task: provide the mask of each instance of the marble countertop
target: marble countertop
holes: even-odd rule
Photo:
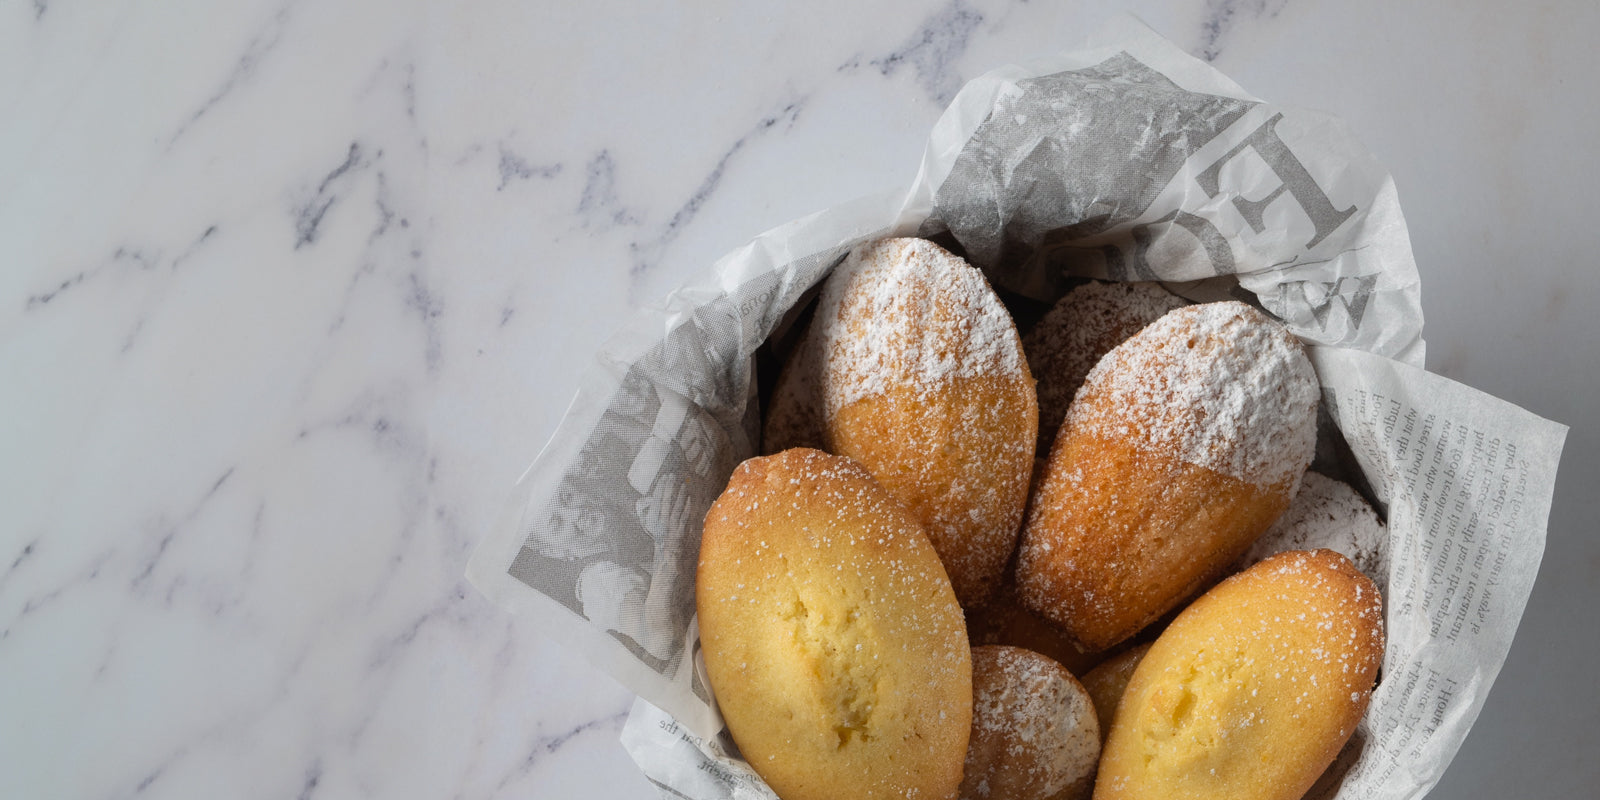
[[[1007,62],[1070,48],[1123,8],[1263,98],[1341,115],[1395,176],[1423,281],[1429,368],[1571,426],[1540,576],[1511,654],[1476,727],[1435,793],[1442,797],[1579,797],[1600,781],[1590,742],[1600,714],[1592,673],[1600,652],[1592,611],[1600,601],[1600,501],[1590,489],[1600,478],[1599,230],[1589,217],[1597,166],[1600,6],[1581,0],[1536,5],[1255,0],[1055,4],[994,1],[679,5],[396,2],[90,3],[38,0],[0,4],[0,590],[0,797],[452,797],[637,798],[657,796],[617,743],[632,694],[478,594],[462,577],[468,558],[572,398],[580,368],[632,310],[655,301],[764,229],[851,198],[908,185],[931,124],[965,80]]]

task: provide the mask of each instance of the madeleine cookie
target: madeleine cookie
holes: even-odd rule
[[[837,797],[949,799],[957,796],[971,723],[971,665],[962,613],[938,557],[913,515],[854,461],[813,450],[798,449],[743,462],[706,516],[700,551],[695,597],[704,657],[712,689],[732,736],[749,763],[783,800],[820,800]]]
[[[1192,305],[1172,311],[1111,351],[1088,375],[1054,444],[1033,499],[1018,559],[1017,578],[1025,604],[1057,623],[1086,649],[1100,650],[1122,641],[1214,580],[1254,542],[1287,507],[1313,454],[1319,385],[1299,342],[1282,326],[1241,302]]]
[[[1235,571],[1245,568],[1271,555],[1289,550],[1330,549],[1347,556],[1361,572],[1373,580],[1382,594],[1387,587],[1387,529],[1374,510],[1357,491],[1347,484],[1315,472],[1308,472],[1303,475],[1300,489],[1285,512],[1236,564]]]
[[[972,730],[960,795],[963,800],[1068,800],[1088,796],[1100,753],[1100,731],[1092,701],[1082,685],[1063,666],[1044,656],[1022,648],[983,645],[972,650],[973,688],[974,692]]]
[[[1084,652],[1052,623],[1027,608],[1017,595],[1014,584],[1006,582],[995,592],[987,603],[980,607],[967,609],[966,619],[969,641],[974,648],[987,645],[1003,645],[1029,650],[1047,657],[1060,664],[1074,675],[1084,674],[1101,661],[1104,654]]]
[[[1039,414],[1038,454],[1046,453],[1066,415],[1072,401],[1090,371],[1106,353],[1170,311],[1187,304],[1155,282],[1092,282],[1076,287],[1061,298],[1022,340],[1031,372],[1036,379]]]
[[[1109,735],[1111,724],[1126,687],[1138,665],[1153,643],[1146,643],[1134,647],[1104,661],[1083,676],[1082,683],[1092,698],[1098,719],[1102,721],[1101,730],[1102,741]]]
[[[1384,649],[1381,602],[1374,585],[1343,556],[1328,550],[1287,552],[1268,559],[1218,585],[1182,612],[1140,661],[1121,699],[1099,768],[1094,800],[1157,799],[1297,800],[1310,788],[1354,731],[1367,706]]]
[[[993,593],[1012,553],[1027,497],[1037,432],[1037,409],[1034,387],[1013,321],[980,272],[932,243],[921,239],[889,239],[858,247],[825,283],[811,334],[817,338],[826,449],[859,460],[879,482],[906,502],[928,533],[964,606],[979,605]]]

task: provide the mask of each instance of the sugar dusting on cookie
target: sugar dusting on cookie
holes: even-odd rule
[[[1008,313],[979,271],[927,240],[889,239],[860,246],[827,280],[810,332],[821,367],[816,374],[823,407],[822,436],[825,449],[860,460],[876,479],[910,506],[933,542],[961,601],[968,605],[983,604],[998,585],[1013,548],[1025,505],[1037,434],[1037,406],[1020,339]]]
[[[1301,489],[1283,515],[1241,558],[1236,567],[1242,569],[1277,553],[1292,550],[1331,549],[1345,556],[1383,592],[1387,584],[1387,529],[1370,505],[1348,484],[1314,472],[1307,472],[1303,477]]]
[[[826,361],[822,372],[830,377],[823,397],[828,416],[857,400],[881,394],[890,386],[913,385],[932,389],[948,378],[990,375],[1019,376],[1025,374],[1020,341],[1010,316],[978,270],[927,240],[905,238],[880,241],[858,247],[829,280],[823,292],[816,318],[821,350]]]
[[[705,517],[696,582],[696,603],[708,676],[732,735],[753,767],[779,795],[796,800],[818,800],[846,795],[863,798],[952,797],[961,778],[960,765],[970,724],[970,656],[959,606],[930,543],[903,505],[876,483],[859,463],[813,450],[796,449],[742,463]]]
[[[1074,397],[1091,370],[1107,352],[1168,312],[1187,304],[1155,282],[1091,282],[1075,288],[1061,299],[1022,340],[1032,374],[1037,380],[1040,427],[1039,453],[1046,452]]]
[[[1091,697],[1064,667],[1045,656],[1021,648],[1006,646],[982,646],[972,649],[974,700],[972,742],[968,751],[961,800],[1041,800],[1059,797],[1064,789],[1089,779],[1099,756],[1100,732]]]
[[[1102,800],[1162,797],[1226,797],[1247,800],[1294,800],[1303,796],[1344,745],[1366,711],[1385,647],[1382,607],[1372,584],[1339,554],[1327,550],[1282,552],[1223,582],[1190,605],[1155,642],[1133,673],[1101,759],[1096,797]],[[1250,769],[1232,768],[1248,762]]]
[[[1314,446],[1319,380],[1298,341],[1283,327],[1244,303],[1225,302],[1189,306],[1170,312],[1112,351],[1091,371],[1079,395],[1110,395],[1091,405],[1075,402],[1065,423],[1108,437],[1140,441],[1155,451],[1267,488],[1298,477],[1305,470]]]

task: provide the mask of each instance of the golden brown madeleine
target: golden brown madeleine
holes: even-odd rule
[[[796,449],[743,462],[706,516],[695,589],[700,633],[711,686],[733,737],[750,764],[784,800],[838,798],[955,798],[971,724],[971,666],[962,614],[938,557],[913,515],[854,461],[814,450]]]
[[[1192,305],[1171,312],[1110,352],[1090,374],[1071,407],[1035,492],[1018,557],[1017,577],[1024,603],[1056,623],[1088,650],[1100,650],[1122,641],[1213,581],[1268,528],[1288,504],[1313,454],[1319,388],[1315,374],[1298,341],[1282,326],[1241,302]]]
[[[982,604],[995,589],[1013,551],[1027,496],[1037,432],[1037,400],[1014,323],[979,271],[928,241],[917,239],[892,239],[861,246],[827,280],[813,325],[820,349],[826,450],[858,459],[880,483],[904,500],[924,526],[948,572],[958,597],[966,606]]]
[[[1365,712],[1384,648],[1381,602],[1374,585],[1343,556],[1328,550],[1286,552],[1270,558],[1216,586],[1179,615],[1140,662],[1121,700],[1102,759],[1094,797],[1098,800],[1169,798],[1247,800],[1298,800],[1338,754]]]
[[[1101,732],[1102,740],[1109,735],[1111,723],[1126,687],[1135,669],[1153,643],[1149,642],[1129,649],[1104,661],[1083,676],[1082,683],[1093,700],[1098,720],[1102,720]]]
[[[1081,684],[1061,665],[1045,656],[1025,649],[1005,646],[981,646],[972,650],[974,703],[972,729],[961,790],[961,800],[1068,800],[1088,797],[1100,751],[1101,735],[1092,700]]]
[[[1155,282],[1091,282],[1078,286],[1061,298],[1022,340],[1031,372],[1036,379],[1040,426],[1037,452],[1046,453],[1064,419],[1072,401],[1090,371],[1106,353],[1170,311],[1188,304]]]

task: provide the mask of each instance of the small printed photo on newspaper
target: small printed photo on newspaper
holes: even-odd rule
[[[1393,181],[1340,121],[1325,114],[1267,103],[1138,23],[1123,18],[1082,49],[988,73],[968,83],[935,125],[916,180],[907,191],[845,203],[771,230],[718,261],[710,277],[640,314],[599,352],[556,433],[518,482],[506,509],[469,564],[468,578],[496,603],[530,617],[553,639],[609,672],[639,695],[621,740],[664,797],[700,799],[774,797],[739,755],[721,722],[699,655],[693,594],[701,521],[736,465],[759,449],[763,348],[792,339],[794,322],[822,279],[858,244],[891,235],[932,237],[965,255],[1009,302],[1043,306],[1083,279],[1157,281],[1192,302],[1243,299],[1279,319],[1305,343],[1323,389],[1318,468],[1359,486],[1387,522],[1385,601],[1387,647],[1379,681],[1360,727],[1308,798],[1419,798],[1438,781],[1472,725],[1506,656],[1538,570],[1565,427],[1422,369],[1424,349],[1418,275]]]

